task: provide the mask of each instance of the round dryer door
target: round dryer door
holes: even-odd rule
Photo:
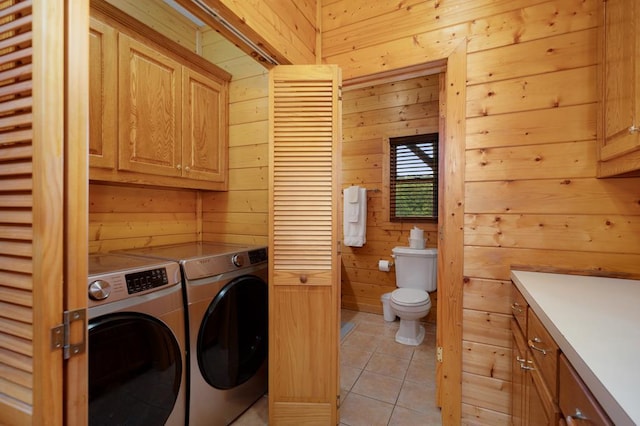
[[[89,322],[89,426],[104,425],[164,425],[171,414],[179,393],[182,373],[181,351],[174,335],[167,325],[157,319],[142,313],[114,313],[95,318]]]
[[[268,309],[267,284],[257,276],[247,275],[237,278],[226,285],[215,297],[204,316],[200,327],[197,345],[197,357],[202,377],[214,388],[226,390],[237,386],[252,378],[267,359]]]

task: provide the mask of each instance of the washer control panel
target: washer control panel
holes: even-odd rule
[[[267,250],[266,246],[265,248],[263,248],[252,250],[248,252],[249,260],[252,265],[260,263],[265,262],[268,260]]]
[[[180,267],[177,262],[158,260],[152,260],[139,257],[105,254],[100,255],[93,255],[89,256],[88,299],[88,307],[107,304],[157,291],[167,287],[178,285],[181,281]]]
[[[149,290],[168,284],[168,278],[166,268],[158,268],[127,274],[125,274],[125,277],[128,293],[133,294]]]

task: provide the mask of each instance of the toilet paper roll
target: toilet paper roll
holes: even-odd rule
[[[378,267],[379,271],[388,272],[390,271],[390,262],[386,260],[379,260],[379,264]]]
[[[414,227],[410,232],[410,239],[419,240],[424,239],[424,230],[421,229],[414,226]]]

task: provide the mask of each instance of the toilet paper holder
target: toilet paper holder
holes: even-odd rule
[[[394,262],[392,261],[382,260],[381,258],[378,263],[378,270],[381,271],[385,272],[389,272],[392,266],[393,267],[394,266]]]

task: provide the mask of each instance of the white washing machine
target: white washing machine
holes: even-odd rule
[[[119,255],[89,255],[88,303],[89,411],[89,426],[135,425],[140,426],[181,426],[185,424],[186,414],[186,347],[185,318],[180,269],[176,262]]]
[[[129,250],[124,253],[175,261],[179,262],[182,270],[187,316],[189,348],[189,386],[188,423],[192,426],[228,425],[267,392],[268,322],[268,279],[267,248],[206,242],[200,242]]]

